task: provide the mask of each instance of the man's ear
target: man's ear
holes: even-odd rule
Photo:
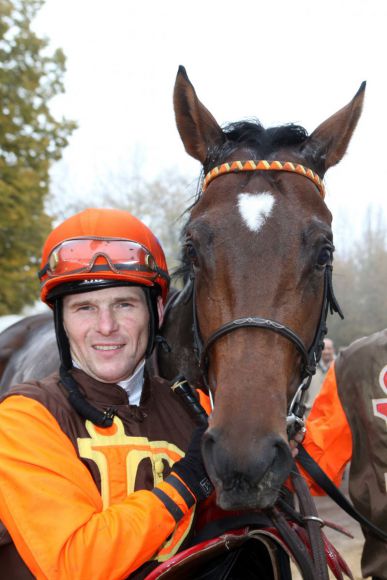
[[[164,306],[163,301],[161,296],[158,296],[157,299],[157,307],[159,322],[159,328],[161,327],[163,322],[164,316]]]

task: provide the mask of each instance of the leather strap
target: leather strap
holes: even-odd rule
[[[376,526],[358,511],[354,507],[340,491],[304,448],[303,446],[299,444],[298,449],[297,461],[322,489],[330,496],[332,500],[362,526],[382,540],[387,542],[387,533]]]

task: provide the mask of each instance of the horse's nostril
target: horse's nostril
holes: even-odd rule
[[[277,453],[280,458],[288,458],[289,454],[289,447],[287,443],[281,438],[279,438],[274,444],[276,448]]]
[[[219,434],[216,430],[212,429],[208,429],[203,435],[202,446],[202,455],[208,471],[216,470],[215,464],[217,463],[215,448],[218,447],[217,443],[219,439]]]
[[[285,478],[289,475],[293,461],[293,459],[288,445],[281,437],[274,443],[275,450],[275,454],[273,459],[272,468],[278,475],[280,477]]]
[[[251,446],[247,453],[232,453],[229,446],[225,445],[220,432],[215,429],[209,429],[203,436],[202,450],[203,458],[210,476],[221,480],[224,487],[230,481],[245,479],[254,485],[258,483],[269,473],[279,482],[287,478],[292,464],[292,458],[288,444],[283,438],[273,434],[266,437],[258,446]]]

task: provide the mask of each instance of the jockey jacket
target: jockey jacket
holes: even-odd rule
[[[151,569],[177,552],[186,540],[193,522],[195,507],[189,508],[176,489],[163,480],[168,476],[171,466],[182,457],[190,441],[195,421],[163,379],[146,377],[139,407],[130,405],[126,391],[117,385],[99,382],[75,368],[72,373],[89,402],[102,411],[112,406],[116,412],[112,427],[101,428],[80,417],[68,402],[67,394],[56,373],[41,381],[16,386],[3,395],[0,406],[0,576],[9,580],[26,578],[80,580],[143,578]],[[180,507],[181,520],[176,521],[167,507],[167,503]],[[157,494],[150,492],[155,486],[162,491]]]
[[[340,353],[329,371],[307,421],[304,447],[332,480],[339,486],[346,463],[351,462],[349,478],[349,494],[356,509],[381,529],[387,531],[387,329],[373,335],[356,341]],[[363,527],[365,542],[361,563],[363,576],[371,576],[387,580],[387,543],[371,534]],[[324,492],[305,477],[310,481],[313,494],[320,495]]]

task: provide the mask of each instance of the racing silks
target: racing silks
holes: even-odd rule
[[[86,397],[98,408],[114,407],[116,414],[113,425],[106,430],[80,418],[70,405],[56,374],[42,381],[15,387],[9,391],[0,405],[0,519],[10,534],[13,542],[0,544],[0,568],[6,579],[33,577],[50,579],[100,579],[141,578],[145,570],[170,557],[183,545],[188,536],[194,517],[193,497],[182,482],[169,477],[171,466],[183,456],[191,437],[194,421],[164,381],[158,379],[146,380],[140,407],[129,406],[126,392],[116,385],[97,382],[80,371],[73,372]],[[14,546],[23,560],[18,559]]]

